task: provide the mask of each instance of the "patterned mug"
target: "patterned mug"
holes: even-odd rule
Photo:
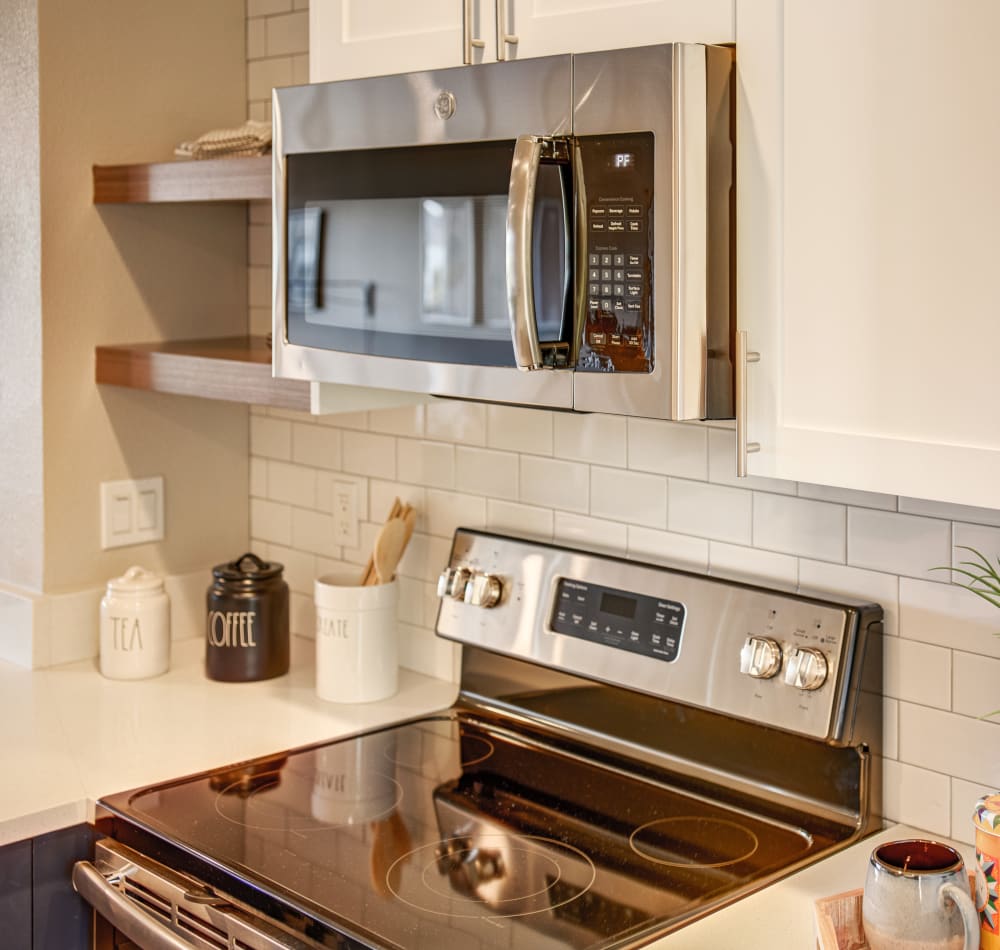
[[[998,865],[1000,861],[1000,794],[994,793],[985,796],[978,801],[974,814],[975,838],[977,864],[976,869],[976,905],[979,913],[981,933],[980,942],[982,950],[1000,950],[1000,921],[998,913]]]

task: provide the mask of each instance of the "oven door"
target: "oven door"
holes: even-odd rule
[[[319,950],[321,945],[291,932],[242,904],[111,839],[104,839],[96,843],[94,863],[80,861],[73,867],[72,885],[95,910],[94,950],[231,950],[235,946],[247,950]]]
[[[507,254],[512,171],[517,171],[516,142],[525,135],[565,140],[571,128],[571,60],[570,56],[275,90],[274,99],[274,369],[281,376],[558,408],[572,408],[572,371],[519,372],[508,304]],[[532,327],[553,355],[550,365],[569,366],[573,335],[572,167],[567,154],[533,168],[528,210],[515,216],[531,225],[526,235],[534,278],[528,289],[535,319]]]

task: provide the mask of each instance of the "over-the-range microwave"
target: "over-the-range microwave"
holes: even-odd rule
[[[476,400],[671,419],[725,418],[733,415],[732,243],[734,190],[732,96],[733,50],[691,43],[603,51],[278,89],[274,93],[274,253],[273,364],[276,376],[393,389]]]

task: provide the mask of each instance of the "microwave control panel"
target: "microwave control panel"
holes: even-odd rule
[[[577,370],[601,372],[651,372],[653,361],[652,279],[653,232],[653,133],[636,133],[580,137],[577,141],[585,185],[585,221],[577,222],[581,235],[586,228],[586,309]]]

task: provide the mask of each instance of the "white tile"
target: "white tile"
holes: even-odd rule
[[[292,431],[292,458],[297,463],[332,470],[339,470],[342,464],[341,437],[340,431],[312,424],[294,423]]]
[[[296,410],[274,407],[266,407],[263,413],[272,418],[284,420],[294,423],[300,422],[313,423],[320,421],[323,417],[317,417],[310,415],[309,411]]]
[[[456,644],[438,637],[433,632],[421,627],[399,624],[399,657],[401,666],[423,674],[454,682],[457,680],[456,672],[460,647]]]
[[[554,456],[561,458],[609,466],[624,467],[627,462],[626,418],[596,413],[554,414]]]
[[[984,555],[994,567],[1000,568],[997,561],[1000,554],[1000,528],[967,523],[955,523],[953,527],[952,542],[955,548],[952,553],[951,565],[959,565],[964,561],[974,561],[978,560],[968,548],[972,548]],[[947,580],[947,573],[942,577]]]
[[[629,558],[687,570],[691,570],[705,573],[708,569],[709,544],[707,540],[686,535],[629,525],[627,536],[628,543],[627,552]]]
[[[806,593],[831,593],[854,600],[875,603],[882,607],[884,614],[883,627],[886,635],[895,636],[899,630],[899,579],[896,575],[866,570],[845,565],[799,558],[799,588]]]
[[[331,558],[340,557],[341,547],[336,543],[332,516],[295,507],[292,511],[292,535],[291,546],[301,551],[320,555]]]
[[[56,665],[97,657],[99,653],[99,631],[100,603],[104,592],[102,588],[48,596],[48,619],[50,634],[51,664]]]
[[[246,24],[246,54],[247,60],[262,58],[267,55],[266,46],[266,21],[262,19],[247,19]]]
[[[736,446],[735,431],[729,428],[720,428],[706,427],[708,434],[708,478],[712,482],[750,490],[757,490],[780,494],[795,495],[797,488],[797,482],[751,475],[741,479],[736,476]]]
[[[261,416],[251,415],[250,420],[250,451],[251,455],[282,460],[291,460],[291,451],[292,431],[290,422]]]
[[[425,583],[416,579],[400,576],[398,580],[398,593],[396,613],[397,619],[401,622],[416,626],[422,626],[424,614],[424,599]]]
[[[899,707],[899,701],[892,699],[883,699],[883,754],[886,758],[897,759],[898,755]]]
[[[403,504],[410,504],[416,513],[415,530],[426,533],[426,522],[427,506],[426,495],[427,491],[424,487],[397,482],[391,482],[374,479],[370,481],[370,504],[367,509],[367,519],[379,525],[388,518],[396,498]],[[361,507],[363,514],[366,509]]]
[[[709,570],[712,575],[733,578],[753,583],[768,583],[794,588],[798,581],[798,560],[788,555],[711,540],[709,544]]]
[[[298,636],[311,639],[315,639],[315,604],[312,595],[307,596],[294,591],[290,593],[289,620],[290,633],[294,636]]]
[[[267,460],[261,457],[251,456],[249,460],[249,489],[251,496],[262,497],[266,497],[267,493],[267,468],[268,464]]]
[[[516,500],[518,496],[519,459],[515,454],[468,447],[456,446],[456,470],[455,487],[462,492],[485,495],[492,498]]]
[[[486,499],[482,497],[428,489],[426,496],[427,509],[426,526],[427,533],[437,536],[451,539],[457,527],[480,529],[485,528],[486,518]]]
[[[891,511],[895,511],[897,504],[896,496],[850,489],[804,483],[798,483],[798,495],[801,497],[859,507],[863,507]]]
[[[294,85],[306,85],[309,81],[309,56],[307,52],[303,54],[295,54],[292,58],[292,80]]]
[[[553,412],[546,410],[492,405],[487,407],[487,446],[491,448],[542,455],[551,455],[553,450]]]
[[[271,331],[271,320],[272,316],[270,308],[256,307],[249,307],[249,316],[248,331],[251,335],[264,336]]]
[[[554,524],[554,541],[573,547],[579,547],[594,551],[609,553],[622,556],[627,548],[627,531],[624,525],[614,522],[563,512],[556,510]]]
[[[753,503],[753,545],[757,547],[824,561],[843,563],[846,557],[846,509],[840,505],[789,496],[755,492]]]
[[[1000,527],[1000,511],[996,510],[900,496],[899,501],[899,511],[919,515],[959,522]]]
[[[269,17],[266,21],[267,27],[267,56],[279,56],[308,52],[308,13],[304,11]]]
[[[975,836],[975,829],[972,816],[980,799],[986,795],[995,793],[997,789],[993,786],[969,782],[955,778],[951,778],[951,825],[950,838],[968,844],[974,844]]]
[[[179,575],[169,575],[164,578],[165,590],[170,600],[171,632],[172,641],[204,637],[206,615],[205,608],[206,592],[212,581],[211,566],[204,569]]]
[[[370,431],[386,434],[417,438],[423,437],[425,428],[424,420],[425,416],[425,407],[421,405],[416,405],[369,411],[369,423],[368,427]]]
[[[271,460],[268,464],[268,496],[270,500],[303,507],[314,508],[316,501],[316,474],[315,469]]]
[[[357,431],[344,431],[342,435],[342,465],[345,471],[356,474],[369,475],[385,479],[396,479],[396,440],[392,437]]]
[[[948,776],[886,759],[883,764],[883,801],[885,817],[890,821],[908,824],[942,836],[949,836],[951,820],[950,781]]]
[[[270,561],[280,563],[283,567],[282,575],[291,590],[312,598],[314,593],[314,581],[317,576],[316,561],[315,555],[310,552],[273,544],[269,546],[268,557]]]
[[[270,266],[251,266],[248,270],[248,302],[251,307],[266,308],[271,306],[272,276]]]
[[[708,430],[700,426],[646,419],[628,418],[627,423],[628,448],[627,463],[629,468],[636,471],[646,471],[692,479],[706,480],[708,472]]]
[[[288,11],[292,9],[292,0],[247,0],[247,17],[253,17],[271,15]]]
[[[293,66],[291,57],[286,56],[277,58],[251,61],[247,65],[247,95],[249,100],[270,100],[273,88],[289,86],[293,84]]]
[[[664,476],[593,466],[591,470],[590,485],[590,512],[593,516],[660,529],[666,528],[667,514],[667,480]]]
[[[452,542],[451,538],[439,538],[415,532],[399,566],[399,571],[401,575],[436,584],[439,574],[448,564]]]
[[[271,240],[272,236],[270,227],[262,225],[250,225],[248,229],[248,262],[251,267],[265,267],[270,268],[272,249]]]
[[[270,226],[272,220],[270,200],[257,200],[248,203],[248,216],[250,224],[258,224]]]
[[[425,406],[425,433],[428,438],[443,441],[449,441],[469,446],[486,446],[486,405],[443,399],[431,402]]]
[[[399,439],[397,443],[397,469],[398,477],[408,482],[441,488],[455,488],[455,446],[449,443]]]
[[[271,117],[271,105],[270,101],[264,100],[259,100],[255,102],[249,102],[247,110],[247,118],[256,121],[270,121]]]
[[[751,543],[752,497],[751,491],[700,482],[670,478],[668,488],[668,511],[667,528],[671,531],[740,544]]]
[[[590,471],[588,465],[536,456],[520,456],[520,485],[519,500],[529,504],[584,513],[588,512]]]
[[[310,418],[319,424],[341,429],[348,429],[361,432],[368,432],[369,414],[366,410],[353,412],[331,413]]]
[[[947,710],[951,708],[951,664],[952,652],[944,648],[899,637],[888,637],[883,639],[884,661],[883,684],[886,696]]]
[[[992,635],[1000,628],[1000,611],[974,595],[956,586],[901,577],[899,592],[899,634],[912,639],[1000,658],[1000,639]]]
[[[278,544],[289,545],[291,541],[291,508],[287,505],[261,499],[253,498],[250,501],[250,533],[252,538],[264,541],[272,541]]]
[[[554,513],[549,509],[494,499],[487,499],[486,526],[488,530],[548,541],[552,539],[554,527]]]
[[[908,702],[900,702],[899,757],[901,761],[973,782],[1000,788],[1000,732],[995,723],[959,715]]]
[[[1000,659],[955,650],[951,653],[953,664],[953,691],[952,710],[963,715],[978,717],[986,716],[996,711],[1000,713]],[[997,717],[991,717],[995,723],[1000,721]]]
[[[930,567],[950,564],[951,525],[945,521],[902,514],[858,508],[848,508],[848,541],[847,556],[848,564],[931,580]]]

